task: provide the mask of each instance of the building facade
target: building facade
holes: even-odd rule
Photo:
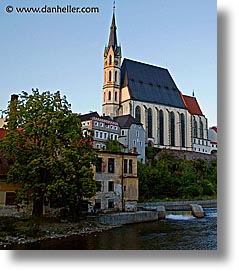
[[[123,144],[124,148],[127,148],[126,152],[136,152],[138,155],[138,159],[141,163],[145,163],[145,132],[142,123],[138,122],[133,116],[129,115],[122,115],[124,116],[120,116],[114,117],[114,121],[116,121],[119,123],[121,130],[121,134],[119,138],[119,143]]]
[[[106,149],[106,144],[108,140],[118,140],[120,135],[120,127],[118,123],[110,118],[111,117],[100,117],[98,113],[96,112],[91,112],[93,113],[86,114],[81,116],[83,134],[87,135],[92,133],[93,137],[93,146],[95,149],[104,150]]]
[[[137,154],[127,153],[115,153],[103,151],[98,151],[98,160],[95,169],[95,179],[98,183],[99,188],[96,194],[90,201],[92,204],[93,208],[96,212],[101,211],[107,212],[110,211],[137,211],[138,191],[137,162]]]

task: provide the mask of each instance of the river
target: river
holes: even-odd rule
[[[150,222],[130,225],[126,225],[121,227],[99,233],[95,233],[84,236],[76,236],[58,240],[48,240],[22,245],[17,245],[11,249],[36,250],[91,250],[217,250],[217,208],[205,208],[205,217],[200,219],[195,218],[191,216],[183,214],[168,214],[165,219],[154,222]]]

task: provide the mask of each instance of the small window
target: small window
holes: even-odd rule
[[[126,135],[125,134],[124,130],[122,130],[121,133],[122,136]]]
[[[97,139],[99,135],[98,131],[95,131],[95,136]]]
[[[101,200],[100,199],[96,199],[95,202],[95,208],[96,210],[100,210],[101,208]]]
[[[108,199],[108,209],[110,209],[114,208],[114,200],[112,199]]]
[[[115,71],[115,82],[117,82],[117,71]]]
[[[108,100],[111,100],[111,91],[109,91],[108,96]]]
[[[15,200],[16,196],[15,192],[6,192],[6,200],[5,205],[14,205],[15,204]]]
[[[109,158],[108,161],[108,173],[114,173],[114,159],[113,158]]]
[[[129,160],[129,174],[132,174],[133,170],[133,161],[131,160]]]
[[[107,139],[107,133],[104,133],[104,139]]]
[[[136,140],[133,140],[133,145],[136,146]]]
[[[108,192],[114,191],[114,181],[109,181],[108,184]]]
[[[102,158],[98,158],[96,162],[96,172],[98,173],[102,172],[102,165],[103,161]]]
[[[102,140],[103,136],[103,133],[101,131],[100,133],[100,137]]]
[[[123,165],[124,170],[124,174],[127,174],[128,170],[128,160],[126,159],[124,159],[124,167]]]
[[[94,126],[98,126],[98,122],[94,122]]]
[[[115,93],[115,100],[116,102],[118,98],[117,91]]]
[[[136,134],[136,136],[139,137],[139,131],[137,129]]]
[[[96,181],[96,189],[97,187],[96,192],[101,192],[102,186],[102,182],[100,181]]]

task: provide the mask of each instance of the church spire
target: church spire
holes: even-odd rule
[[[114,0],[113,9],[113,14],[112,21],[110,29],[110,35],[109,40],[108,47],[113,46],[113,48],[114,50],[117,46],[117,37],[116,30],[117,30],[115,18],[115,2]]]

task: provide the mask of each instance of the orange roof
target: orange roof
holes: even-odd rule
[[[5,137],[6,129],[0,128],[0,139],[3,139]]]
[[[217,134],[217,130],[218,131],[216,126],[214,126],[210,129],[213,129]]]
[[[197,101],[195,97],[188,96],[186,95],[182,95],[182,97],[187,108],[190,113],[194,115],[203,115],[203,114]]]

